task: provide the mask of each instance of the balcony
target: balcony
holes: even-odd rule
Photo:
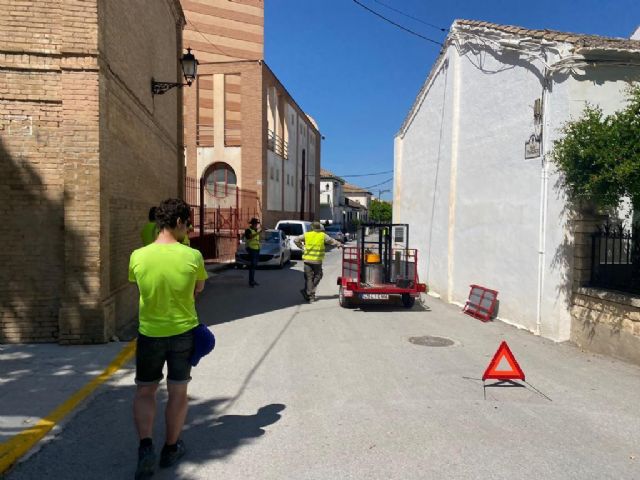
[[[285,159],[288,159],[288,143],[281,137],[275,134],[272,130],[268,130],[267,145],[269,150],[273,151],[276,154]]]

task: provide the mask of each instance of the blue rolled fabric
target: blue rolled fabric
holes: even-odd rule
[[[203,324],[200,324],[193,329],[194,337],[194,350],[189,360],[192,366],[197,366],[201,358],[209,354],[215,348],[215,337],[212,331]]]

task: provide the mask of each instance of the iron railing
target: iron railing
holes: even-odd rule
[[[285,159],[288,159],[288,143],[281,137],[271,130],[268,131],[267,143],[268,149]]]
[[[637,231],[638,227],[627,230],[621,225],[607,225],[598,228],[598,231],[592,234],[591,266],[590,286],[632,293],[640,293],[640,249],[632,232]]]
[[[195,227],[190,234],[191,246],[200,250],[206,260],[223,262],[230,261],[234,259],[238,242],[251,217],[259,217],[261,210],[260,201],[257,192],[236,187],[225,189],[225,193],[219,192],[213,193],[208,189],[204,179],[198,179],[186,177],[184,198],[191,208],[192,223]]]

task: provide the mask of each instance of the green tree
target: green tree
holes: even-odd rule
[[[581,118],[576,121],[566,123],[563,129],[564,136],[554,143],[553,159],[561,173],[561,182],[572,201],[589,200],[599,207],[606,209],[618,208],[624,197],[631,199],[633,212],[632,223],[632,235],[633,241],[631,251],[632,284],[640,283],[640,87],[629,89],[628,102],[625,108],[611,115],[605,116],[600,108],[587,106]]]
[[[392,219],[392,207],[390,203],[378,200],[372,200],[370,204],[369,219],[373,222],[390,223]]]
[[[636,213],[640,208],[640,86],[629,90],[628,104],[624,109],[606,117],[600,108],[591,106],[586,107],[581,118],[575,121],[566,123],[563,129],[564,137],[554,142],[553,159],[562,174],[561,181],[571,199],[575,201],[590,200],[602,208],[618,207],[624,197],[630,198]]]

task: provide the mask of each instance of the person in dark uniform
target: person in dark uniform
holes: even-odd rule
[[[246,249],[248,253],[250,261],[249,270],[249,286],[254,287],[259,285],[255,280],[255,271],[259,261],[260,245],[260,236],[261,230],[258,226],[261,222],[256,218],[252,218],[249,223],[249,227],[245,230],[244,237],[246,244]]]

